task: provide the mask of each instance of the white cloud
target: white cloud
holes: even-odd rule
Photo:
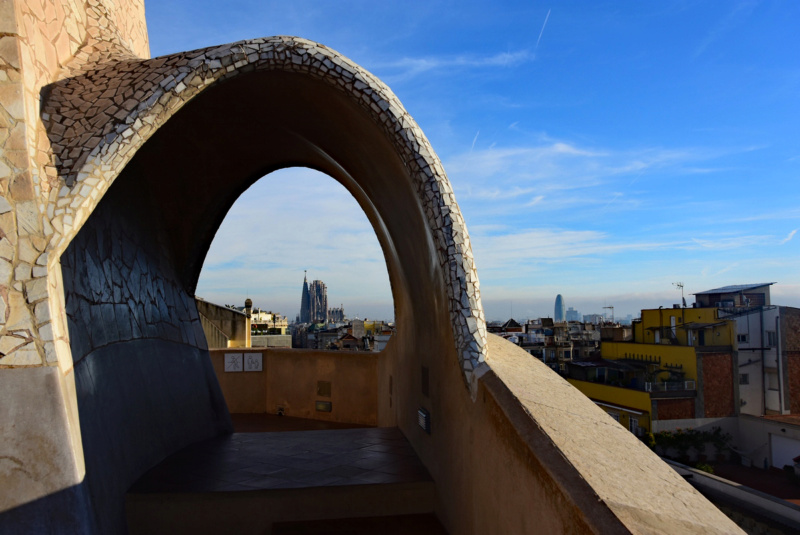
[[[599,255],[609,255],[624,252],[682,247],[686,245],[686,241],[636,241],[614,238],[603,232],[588,230],[569,230],[537,229],[508,230],[504,233],[497,231],[487,232],[481,226],[473,231],[471,238],[475,255],[482,269],[508,269],[519,264],[544,261],[562,260]]]
[[[533,59],[533,55],[526,50],[519,50],[515,52],[506,52],[483,56],[475,55],[441,56],[413,57],[405,57],[394,61],[381,63],[377,62],[372,65],[370,69],[384,73],[382,77],[386,82],[397,83],[409,80],[421,74],[429,72],[443,73],[458,69],[508,68],[522,64]]]
[[[529,207],[534,206],[538,204],[544,199],[544,195],[539,195],[535,197],[529,202],[525,204],[526,207]]]
[[[781,246],[782,245],[791,241],[793,237],[794,237],[798,230],[799,229],[793,229],[787,236],[787,237],[780,241]]]
[[[783,210],[772,210],[758,214],[742,217],[730,219],[728,222],[735,223],[746,223],[759,221],[776,220],[800,219],[800,209],[787,209]]]
[[[627,176],[634,175],[633,183],[640,179],[643,173],[668,170],[674,173],[686,174],[700,172],[698,168],[689,164],[718,157],[722,151],[696,148],[672,149],[660,148],[618,149],[583,147],[571,142],[550,139],[545,135],[540,141],[529,145],[498,147],[494,144],[488,148],[477,150],[472,146],[469,152],[453,155],[445,159],[445,168],[456,185],[483,183],[490,179],[502,184],[534,184],[551,189],[568,190],[601,184]]]
[[[761,245],[772,241],[773,236],[765,235],[741,235],[739,236],[722,237],[722,236],[707,239],[691,238],[691,240],[697,247],[688,246],[687,249],[696,249],[700,248],[704,249],[717,250],[735,249],[740,248]]]

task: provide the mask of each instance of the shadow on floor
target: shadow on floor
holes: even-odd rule
[[[127,493],[126,506],[129,530],[132,535],[165,533],[178,534],[218,533],[257,534],[281,533],[336,534],[387,533],[446,534],[434,514],[436,490],[432,478],[399,428],[316,429],[331,423],[284,417],[255,417],[234,415],[236,429],[256,429],[260,432],[239,432],[196,443],[174,454],[146,473]]]
[[[231,414],[235,433],[270,432],[301,431],[339,429],[364,428],[371,427],[363,425],[299,418],[262,413],[256,414]]]

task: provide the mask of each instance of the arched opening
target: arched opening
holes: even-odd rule
[[[377,372],[380,356],[395,332],[393,304],[386,263],[372,226],[351,194],[330,176],[311,169],[297,167],[278,170],[258,180],[235,201],[214,237],[201,272],[195,298],[213,366],[237,432],[289,429],[377,425]]]
[[[225,315],[226,320],[203,325],[210,348],[241,347],[284,347],[379,352],[384,348],[394,328],[394,308],[385,260],[373,228],[363,211],[349,192],[329,176],[308,168],[289,168],[276,171],[258,180],[236,200],[220,226],[208,251],[195,294],[205,302],[197,305]],[[314,321],[302,317],[303,281],[305,272],[310,286],[318,290],[313,313]],[[242,337],[244,329],[237,329],[238,338],[224,337],[233,320],[245,324],[244,303],[250,298],[250,342]]]
[[[334,178],[352,194],[372,225],[384,256],[391,285],[398,334],[377,365],[376,408],[378,425],[397,425],[413,434],[425,434],[417,425],[417,408],[425,404],[434,414],[440,409],[431,391],[444,380],[460,382],[461,371],[443,266],[448,252],[437,249],[416,181],[391,139],[360,104],[325,81],[294,73],[255,70],[216,84],[186,104],[141,147],[114,182],[61,258],[89,491],[101,510],[117,510],[119,495],[153,463],[185,445],[231,429],[229,416],[209,360],[193,298],[201,266],[216,230],[234,202],[258,178],[276,170],[294,166],[312,167]],[[465,277],[457,264],[450,264],[451,277]],[[425,385],[420,385],[420,369],[425,370]]]

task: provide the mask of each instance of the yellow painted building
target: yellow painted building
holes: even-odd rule
[[[717,309],[707,308],[642,309],[641,319],[633,323],[633,342],[601,342],[601,360],[576,362],[568,364],[568,380],[625,427],[638,434],[652,430],[652,419],[687,419],[712,416],[733,411],[733,352],[736,346],[735,323],[730,320],[719,319]],[[701,367],[704,358],[706,373],[714,374],[706,383],[713,383],[713,392],[704,392],[704,396],[698,396],[698,391],[703,391]],[[725,403],[716,403],[721,395]]]
[[[696,347],[707,346],[731,346],[735,345],[736,333],[734,323],[730,320],[719,319],[717,308],[688,308],[668,309],[660,308],[642,310],[641,320],[633,322],[633,342],[638,343],[664,344]]]

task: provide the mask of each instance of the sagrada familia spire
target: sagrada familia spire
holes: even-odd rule
[[[307,272],[305,272],[301,300],[300,323],[328,323],[327,292],[326,286],[321,280],[315,280],[309,285],[307,279]]]
[[[307,271],[304,271],[304,279],[301,298],[300,321],[302,323],[311,323],[310,298],[309,289],[307,279]]]

